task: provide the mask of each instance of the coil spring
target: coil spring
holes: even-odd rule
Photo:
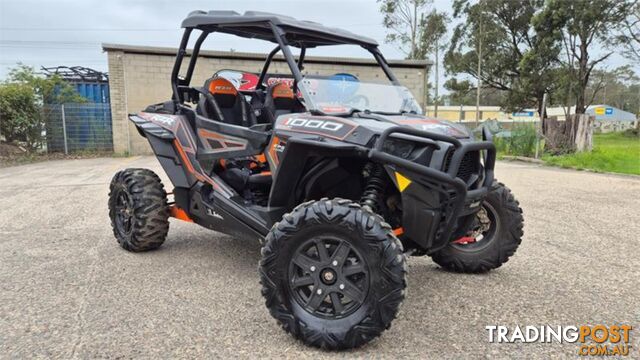
[[[378,213],[380,201],[387,184],[387,178],[384,169],[381,165],[369,163],[365,166],[365,171],[369,174],[360,202],[361,206],[368,206],[373,212]]]

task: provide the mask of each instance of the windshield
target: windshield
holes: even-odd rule
[[[308,109],[322,112],[326,114],[333,113],[349,113],[353,111],[370,112],[384,114],[391,114],[412,113],[421,114],[422,110],[417,102],[408,89],[403,86],[362,82],[352,75],[344,74],[339,74],[327,79],[304,78],[299,87],[306,101]]]

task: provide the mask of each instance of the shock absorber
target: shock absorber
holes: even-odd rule
[[[384,169],[382,165],[372,163],[368,163],[364,169],[365,177],[368,173],[366,184],[364,188],[363,194],[360,200],[360,204],[363,206],[368,206],[373,212],[378,213],[380,209],[380,202],[382,201],[385,189],[387,185],[387,177]]]

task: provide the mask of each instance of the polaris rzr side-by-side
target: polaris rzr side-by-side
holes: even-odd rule
[[[221,232],[262,242],[263,247],[258,271],[267,308],[287,332],[310,345],[331,349],[354,348],[374,339],[390,326],[405,295],[406,256],[428,255],[443,268],[459,272],[481,273],[501,266],[516,250],[523,234],[522,211],[508,188],[494,179],[495,150],[489,131],[483,130],[478,141],[464,126],[425,117],[411,93],[397,80],[373,39],[290,17],[260,12],[194,11],[181,23],[184,31],[171,76],[172,99],[130,117],[141,135],[147,139],[173,186],[171,202],[158,176],[147,169],[127,169],[117,172],[110,185],[109,210],[115,237],[124,249],[136,252],[159,248],[167,236],[170,216]],[[218,32],[276,43],[259,74],[220,71],[202,84],[191,84],[201,45],[208,35]],[[305,75],[304,61],[306,49],[345,44],[358,45],[370,53],[386,78],[384,83],[367,83],[345,72],[327,76]],[[289,76],[269,74],[269,66],[279,52],[291,71]],[[186,48],[193,32],[199,33],[190,54]]]

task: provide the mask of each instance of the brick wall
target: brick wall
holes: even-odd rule
[[[108,54],[108,59],[113,131],[114,152],[122,154],[127,153],[132,155],[151,154],[151,150],[146,139],[140,137],[134,125],[127,119],[127,114],[139,112],[149,105],[169,100],[171,96],[170,76],[175,57],[176,49],[164,48],[136,47],[121,45],[105,45],[102,46]],[[200,86],[217,71],[224,69],[232,69],[259,73],[262,69],[266,55],[241,53],[202,51],[196,66],[192,81],[192,86]],[[374,62],[362,59],[308,57],[305,61],[305,74],[330,75],[341,72],[345,72],[353,74],[363,81],[386,80],[385,75]],[[390,65],[399,81],[410,90],[419,102],[423,104],[425,83],[425,73],[429,68],[429,63],[425,61],[390,61]],[[269,69],[270,73],[291,74],[287,65],[282,59],[274,59]],[[186,57],[181,70],[185,70],[190,57]]]

